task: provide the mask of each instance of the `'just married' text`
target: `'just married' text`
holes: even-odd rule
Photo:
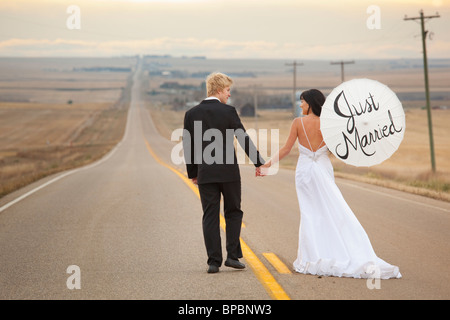
[[[346,131],[342,131],[342,142],[336,145],[336,155],[342,159],[347,159],[352,148],[355,151],[360,150],[364,155],[369,157],[375,154],[376,150],[368,147],[382,140],[403,131],[403,127],[395,123],[391,111],[386,107],[380,109],[380,104],[375,102],[375,97],[370,92],[364,102],[359,102],[357,106],[349,103],[345,95],[344,91],[341,91],[334,100],[334,111],[339,116],[347,119]],[[362,121],[364,126],[370,127],[364,133],[360,133],[356,124],[359,118],[368,113],[383,112],[387,110],[388,122],[386,123],[385,117],[372,117],[375,119],[383,119],[378,123],[369,124]]]

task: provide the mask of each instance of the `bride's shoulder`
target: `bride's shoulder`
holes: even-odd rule
[[[298,121],[301,121],[303,123],[313,123],[320,122],[320,117],[309,115],[301,117],[298,117],[298,119],[302,119]]]
[[[298,128],[302,126],[302,117],[298,117],[294,118],[292,122],[292,126],[294,126]]]

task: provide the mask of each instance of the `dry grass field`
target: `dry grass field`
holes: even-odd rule
[[[13,104],[0,103],[0,139],[1,143],[0,156],[0,197],[43,177],[54,173],[87,164],[100,158],[119,142],[123,134],[126,120],[126,108],[112,108],[110,103],[71,105]]]
[[[73,72],[73,66],[95,66],[99,63],[110,63],[114,65],[131,62],[121,60],[111,61],[80,59],[73,60],[45,59],[26,60],[2,59],[0,65],[0,197],[41,178],[54,173],[87,164],[101,158],[119,142],[123,135],[129,101],[129,84],[127,80],[130,73]]]

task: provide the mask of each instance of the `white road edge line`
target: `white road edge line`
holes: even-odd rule
[[[373,190],[357,185],[359,186],[349,183],[340,181],[337,183],[355,188],[362,189],[370,192],[388,197],[399,200],[403,200],[403,201],[412,203],[414,204],[423,206],[434,209],[439,210],[446,212],[450,212],[450,210],[443,208],[438,207],[431,205],[426,204],[416,201],[399,197],[388,194]]]
[[[115,152],[119,144],[109,153],[109,154],[93,164],[87,165],[87,166],[75,169],[62,174],[47,182],[35,188],[19,197],[14,200],[11,201],[0,208],[0,213],[7,209],[8,208],[24,199],[38,191],[57,181],[74,173],[82,171],[96,166],[102,163],[110,158]]]

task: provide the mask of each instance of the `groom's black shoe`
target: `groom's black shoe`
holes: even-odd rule
[[[209,265],[209,267],[207,271],[207,273],[215,273],[219,272],[219,267],[218,267],[214,265]]]
[[[238,269],[244,269],[245,267],[245,265],[237,260],[231,259],[228,258],[225,262],[225,266],[226,266]]]

